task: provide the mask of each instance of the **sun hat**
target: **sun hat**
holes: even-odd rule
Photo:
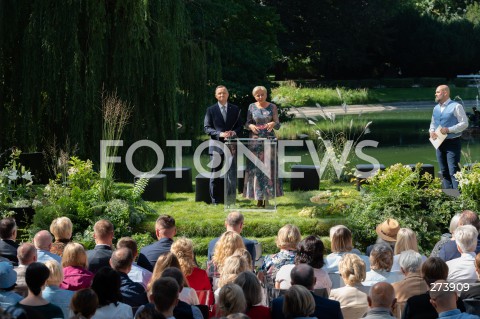
[[[13,269],[13,265],[8,262],[0,262],[0,289],[10,288],[11,287],[16,283],[17,278],[17,274]]]
[[[397,238],[397,234],[400,228],[400,226],[397,220],[390,218],[385,221],[377,226],[376,231],[379,237],[386,241],[392,242],[396,242]]]

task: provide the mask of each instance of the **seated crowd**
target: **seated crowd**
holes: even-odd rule
[[[302,236],[297,226],[289,224],[279,228],[276,241],[279,252],[264,257],[262,264],[256,270],[256,242],[241,236],[245,216],[238,212],[230,212],[225,221],[225,232],[209,243],[206,271],[197,264],[192,240],[176,236],[175,218],[167,215],[160,216],[155,223],[156,242],[138,251],[137,243],[130,237],[120,238],[114,248],[114,225],[108,220],[98,220],[94,226],[95,249],[87,250],[80,244],[71,241],[73,224],[66,216],[52,220],[50,231],[42,230],[35,235],[32,243],[16,243],[17,229],[14,218],[0,219],[0,309],[6,318],[102,318],[129,319],[174,318],[178,319],[237,318],[265,319],[322,318],[368,319],[379,318],[480,318],[480,242],[479,235],[480,221],[477,213],[467,210],[455,215],[450,223],[449,234],[444,234],[434,246],[430,258],[420,254],[415,231],[403,227],[395,219],[389,219],[376,226],[377,240],[368,247],[365,255],[353,246],[353,234],[345,225],[336,225],[330,229],[331,254],[326,255],[324,242],[316,235]]]

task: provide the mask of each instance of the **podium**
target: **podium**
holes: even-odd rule
[[[278,178],[277,139],[257,138],[236,138],[226,140],[224,144],[225,161],[224,186],[225,210],[246,211],[276,211],[276,199],[278,187],[281,187]],[[237,199],[237,189],[239,181],[243,181],[243,191]],[[264,207],[257,207],[257,200],[263,200],[268,201]]]

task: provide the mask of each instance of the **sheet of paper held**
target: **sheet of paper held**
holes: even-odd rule
[[[446,138],[447,136],[447,134],[444,134],[440,132],[440,131],[442,127],[440,126],[439,125],[435,131],[437,138],[435,139],[429,138],[430,141],[435,148],[436,150],[441,145]]]

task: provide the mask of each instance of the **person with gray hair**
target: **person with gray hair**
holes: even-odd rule
[[[465,225],[457,228],[454,234],[458,250],[461,254],[461,257],[446,261],[449,269],[447,280],[451,282],[473,283],[476,281],[477,277],[475,269],[475,251],[477,244],[478,231],[473,225]]]
[[[52,235],[46,230],[41,230],[35,234],[34,239],[34,244],[37,250],[37,261],[44,263],[49,260],[56,261],[60,266],[61,262],[61,257],[58,255],[50,252],[52,244]]]
[[[401,272],[406,276],[403,280],[392,284],[394,288],[396,297],[400,307],[402,307],[409,297],[425,293],[430,289],[421,276],[420,271],[422,263],[422,256],[417,252],[413,250],[407,250],[400,253],[399,262],[401,268]]]
[[[30,243],[23,243],[18,247],[17,252],[17,256],[19,263],[18,267],[14,267],[14,269],[17,273],[17,278],[15,291],[22,295],[26,295],[28,291],[25,276],[27,266],[37,261],[37,251],[34,245]]]
[[[392,313],[392,311],[396,303],[395,292],[393,287],[391,284],[384,282],[380,282],[373,285],[369,292],[368,299],[369,310],[366,315],[361,318],[372,319],[393,319],[395,318]]]
[[[441,248],[450,241],[454,241],[455,240],[453,235],[455,230],[458,226],[459,219],[461,214],[457,212],[452,218],[450,222],[449,229],[449,233],[443,233],[440,239],[435,245],[431,252],[430,257],[439,257]]]
[[[363,283],[364,286],[372,286],[379,282],[385,282],[392,283],[397,282],[403,279],[404,275],[399,272],[392,272],[391,270],[393,263],[393,251],[390,245],[386,244],[375,244],[372,249],[369,256],[370,262],[370,268],[371,270],[366,273],[366,277]]]
[[[473,225],[480,233],[480,219],[477,213],[470,210],[464,210],[460,215],[458,222],[458,226]],[[441,249],[439,253],[439,257],[443,259],[444,261],[448,261],[457,258],[461,256],[461,254],[457,248],[457,243],[453,240],[447,242]],[[480,240],[477,236],[477,243],[475,251],[476,253],[480,253]]]

